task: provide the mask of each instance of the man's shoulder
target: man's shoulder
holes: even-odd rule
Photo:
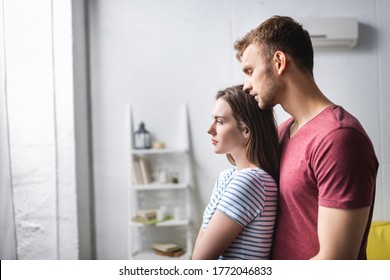
[[[336,105],[329,107],[329,108],[319,115],[318,120],[314,121],[314,125],[320,127],[324,134],[330,133],[333,131],[344,130],[348,130],[357,132],[363,136],[368,137],[363,127],[357,118],[350,113],[341,106]]]
[[[326,134],[332,131],[340,129],[354,129],[364,133],[364,130],[361,124],[356,117],[355,117],[341,106],[337,105],[333,105],[325,109],[316,116],[305,125],[306,129],[309,133],[318,132],[322,134]],[[286,124],[288,126],[288,120]]]

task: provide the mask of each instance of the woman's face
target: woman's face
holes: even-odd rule
[[[234,119],[230,105],[222,98],[219,98],[215,103],[212,113],[212,122],[207,131],[211,136],[211,143],[213,147],[214,152],[218,154],[232,154],[234,157],[234,154],[241,153],[244,151],[244,142],[245,144],[244,132],[239,129],[237,121]]]

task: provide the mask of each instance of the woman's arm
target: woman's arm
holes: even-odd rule
[[[233,241],[243,228],[243,226],[238,223],[219,211],[217,209],[213,216],[209,222],[205,231],[201,228],[199,232],[197,240],[195,246],[192,258],[194,260],[205,260],[218,259],[219,257]]]
[[[196,247],[198,243],[199,243],[203,236],[203,229],[201,224],[200,229],[198,233],[197,240],[196,238],[195,247]]]

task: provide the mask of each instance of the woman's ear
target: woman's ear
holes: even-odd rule
[[[249,139],[250,135],[250,132],[249,128],[245,125],[243,125],[243,135],[245,139]]]

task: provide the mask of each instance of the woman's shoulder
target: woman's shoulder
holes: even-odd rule
[[[220,180],[222,180],[230,178],[236,171],[236,167],[230,167],[232,168],[228,168],[220,172],[218,178]]]
[[[248,181],[253,181],[257,183],[267,183],[276,184],[276,183],[273,177],[261,168],[246,168],[235,174],[235,178],[240,179],[244,179]]]
[[[259,167],[255,167],[253,168],[245,168],[236,173],[238,174],[236,175],[247,176],[252,176],[254,175],[262,177],[263,176],[271,176],[268,173],[261,168]]]

